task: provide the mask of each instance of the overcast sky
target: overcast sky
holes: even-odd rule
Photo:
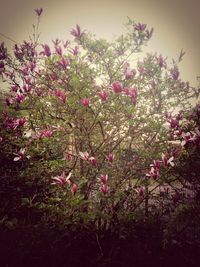
[[[135,20],[148,24],[149,27],[154,27],[154,35],[149,44],[149,50],[153,52],[158,52],[169,58],[177,57],[181,49],[187,52],[180,67],[182,80],[189,80],[193,85],[197,85],[196,76],[200,76],[200,0],[0,0],[0,32],[10,37],[19,42],[28,37],[32,29],[32,24],[36,22],[36,17],[33,9],[43,7],[44,11],[42,16],[40,29],[41,33],[41,41],[47,43],[56,37],[67,39],[69,36],[69,31],[78,23],[83,28],[94,33],[99,37],[110,39],[124,31],[123,25],[126,21],[127,16]],[[5,41],[6,44],[12,44],[7,40],[0,35],[0,41]]]

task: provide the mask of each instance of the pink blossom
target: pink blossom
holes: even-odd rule
[[[81,98],[80,102],[83,106],[88,107],[90,104],[90,99],[86,98],[82,99]]]
[[[122,88],[122,84],[118,81],[114,81],[116,82],[113,82],[112,86],[111,86],[113,91],[116,93],[118,93],[122,92],[123,86]]]
[[[78,189],[78,185],[75,183],[73,183],[71,187],[71,191],[74,196],[75,194],[76,193]]]
[[[89,159],[89,153],[87,152],[79,152],[80,158],[83,160],[88,161]]]
[[[89,157],[88,161],[94,166],[98,165],[97,164],[97,160],[93,157]]]
[[[43,54],[47,56],[48,57],[52,56],[51,55],[51,52],[50,47],[46,44],[44,45],[42,45],[44,50],[42,53]]]
[[[105,195],[108,191],[108,189],[106,184],[102,184],[101,186],[101,190]]]
[[[137,194],[141,197],[144,197],[144,187],[141,186],[135,189],[135,190]]]
[[[159,170],[157,168],[151,167],[151,170],[145,175],[147,176],[155,179],[158,178],[159,174]]]
[[[112,153],[109,153],[106,157],[107,160],[111,163],[112,163],[115,157]]]
[[[26,118],[22,117],[24,118],[20,118],[15,121],[16,128],[17,127],[23,127],[26,122]]]
[[[43,8],[39,8],[35,9],[35,11],[38,16],[39,17],[40,17],[43,11]]]
[[[72,29],[70,33],[76,38],[79,39],[83,36],[84,32],[82,32],[80,26],[77,24],[75,29]]]
[[[130,68],[126,68],[125,72],[124,70],[125,78],[127,79],[134,78],[136,74],[136,70],[131,70]]]
[[[15,101],[18,103],[22,103],[25,99],[25,96],[22,94],[17,94],[15,97]]]
[[[150,31],[147,29],[146,31],[146,35],[149,40],[151,37],[152,37],[154,29],[152,27]]]
[[[56,90],[55,91],[55,96],[59,98],[64,104],[66,101],[67,96],[64,94],[62,90],[58,89]]]
[[[52,180],[55,180],[51,183],[54,184],[55,184],[63,186],[66,184],[70,184],[69,185],[71,184],[70,179],[70,178],[72,174],[72,172],[70,172],[66,177],[64,170],[60,176],[53,177]]]
[[[18,153],[12,153],[17,156],[12,160],[17,161],[22,161],[30,158],[30,156],[25,154],[26,153],[26,149],[22,148],[24,149],[21,148]]]
[[[75,56],[79,54],[79,47],[78,46],[74,46],[76,47],[71,49],[71,53]]]
[[[169,158],[166,154],[162,153],[162,161],[164,166],[170,166],[168,165],[174,166],[174,156],[173,156]]]
[[[101,99],[101,101],[106,101],[107,100],[109,95],[108,94],[106,91],[100,91],[102,92],[98,92],[98,95]]]
[[[62,56],[62,48],[60,46],[56,46],[55,49],[56,53],[61,56]]]
[[[69,62],[66,58],[62,58],[59,62],[59,64],[63,67],[61,68],[66,69],[69,64]]]
[[[175,66],[170,72],[173,79],[176,80],[178,79],[180,73],[179,72],[178,68]]]
[[[45,137],[50,138],[51,137],[53,133],[52,130],[48,129],[46,129],[41,133],[41,137]]]
[[[108,179],[108,175],[101,175],[100,178],[102,183],[105,184],[106,184]]]
[[[144,31],[145,30],[147,25],[142,23],[139,23],[135,25],[134,29],[138,31]]]

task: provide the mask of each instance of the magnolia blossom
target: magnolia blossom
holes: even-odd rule
[[[83,160],[88,161],[89,159],[89,153],[87,152],[79,152],[80,158]]]
[[[81,99],[80,102],[83,106],[88,107],[90,104],[90,99],[84,98],[85,99]]]
[[[108,188],[106,184],[102,184],[101,186],[101,190],[105,195],[108,191]]]
[[[113,161],[115,156],[111,153],[109,153],[106,157],[106,158],[111,164]]]
[[[76,38],[79,39],[83,36],[84,32],[82,32],[80,26],[77,24],[75,29],[72,29],[70,33]]]
[[[38,16],[39,17],[40,17],[43,11],[43,8],[39,8],[35,9],[35,11]]]
[[[52,56],[51,55],[51,52],[50,47],[46,44],[44,45],[42,45],[42,46],[44,50],[45,51],[41,52],[42,54],[48,57]]]
[[[69,62],[66,58],[62,58],[59,62],[59,64],[63,67],[61,68],[66,69],[69,64]]]
[[[69,185],[71,184],[70,179],[70,178],[72,174],[72,172],[70,172],[66,177],[64,170],[60,176],[56,176],[51,179],[53,180],[52,184],[55,184],[63,186],[66,184],[70,184]]]
[[[17,94],[14,99],[16,99],[14,100],[18,103],[22,103],[25,99],[25,96],[22,94]]]
[[[106,184],[108,179],[108,175],[101,175],[100,178],[102,183],[105,184]]]
[[[135,191],[140,197],[144,197],[144,187],[140,186],[139,187],[135,189]]]
[[[66,101],[67,96],[63,93],[64,92],[59,89],[58,89],[56,90],[55,91],[55,96],[57,96],[64,104]]]
[[[71,191],[74,196],[75,194],[76,193],[78,189],[78,185],[75,183],[73,183],[71,187]]]
[[[175,66],[174,69],[173,68],[170,72],[173,79],[176,80],[178,79],[180,73],[179,72],[178,68]]]
[[[135,25],[134,29],[138,31],[144,31],[145,30],[147,25],[142,23],[139,23]]]
[[[101,101],[106,101],[107,100],[109,95],[108,94],[106,91],[102,91],[98,92],[98,94],[99,98],[100,96]]]
[[[25,154],[26,153],[26,149],[25,148],[21,148],[18,153],[12,153],[17,156],[12,160],[17,161],[22,161],[30,158],[30,156]]]
[[[55,49],[56,53],[61,56],[62,56],[62,48],[60,46],[56,46]]]
[[[97,164],[97,160],[93,157],[89,157],[88,161],[94,166],[98,165]]]
[[[168,165],[174,166],[174,156],[173,156],[169,158],[166,154],[162,153],[162,161],[164,166],[170,166]]]
[[[151,177],[155,179],[158,178],[159,174],[159,170],[157,168],[151,167],[151,169],[146,175],[146,176]]]
[[[50,138],[53,134],[52,130],[48,129],[46,129],[41,133],[41,137],[45,137]]]
[[[114,81],[116,82],[113,82],[111,87],[113,91],[113,92],[118,93],[122,92],[123,86],[122,88],[122,84],[118,81]]]

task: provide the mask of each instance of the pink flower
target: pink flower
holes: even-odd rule
[[[30,156],[25,154],[26,150],[27,149],[23,149],[21,148],[18,153],[12,153],[17,156],[12,160],[17,161],[18,161],[21,160],[19,161],[25,160],[30,158]]]
[[[88,107],[90,104],[90,99],[84,98],[85,99],[81,99],[80,102],[83,106]]]
[[[170,72],[173,79],[176,80],[178,79],[180,73],[179,72],[178,68],[175,66],[174,69],[173,68]]]
[[[158,178],[159,174],[159,172],[157,168],[151,167],[151,170],[145,175],[147,176],[155,179]]]
[[[55,91],[55,96],[57,96],[64,104],[66,101],[67,96],[63,93],[64,92],[59,89],[58,89],[56,90]]]
[[[135,25],[134,29],[138,31],[144,31],[145,30],[147,25],[145,24],[139,23]]]
[[[162,157],[161,155],[162,159],[162,161],[164,166],[168,166],[169,165],[174,166],[174,161],[173,163],[174,159],[174,156],[173,156],[169,158],[166,154],[162,153]]]
[[[152,37],[154,29],[152,27],[150,31],[147,29],[146,31],[146,35],[149,40],[151,37]]]
[[[75,183],[73,183],[71,187],[71,191],[74,196],[75,194],[76,193],[78,189],[78,185]]]
[[[22,103],[25,99],[25,96],[22,94],[17,94],[15,97],[15,101],[18,103]]]
[[[155,169],[159,169],[160,165],[160,162],[158,160],[154,160],[153,163],[153,165]]]
[[[50,138],[51,137],[53,133],[52,130],[48,129],[44,130],[41,134],[41,137],[45,137]]]
[[[135,77],[136,73],[136,70],[131,70],[130,68],[126,68],[125,72],[124,72],[126,80],[127,79],[129,79]]]
[[[27,120],[23,117],[24,118],[20,118],[15,121],[15,126],[18,127],[23,127],[26,121]]]
[[[83,160],[88,161],[89,159],[89,153],[87,152],[79,152],[80,158]]]
[[[70,179],[70,178],[72,174],[72,172],[70,172],[67,176],[66,178],[66,176],[64,170],[60,176],[53,177],[52,180],[55,180],[51,183],[54,184],[55,184],[63,186],[66,184],[70,184],[69,185],[71,184]]]
[[[43,11],[43,8],[39,8],[35,9],[35,11],[38,16],[39,17],[40,17]]]
[[[102,91],[98,93],[98,95],[101,99],[101,101],[106,101],[107,100],[109,95],[108,94],[106,91]]]
[[[66,159],[64,160],[71,161],[73,160],[73,155],[71,151],[70,151],[66,153],[64,157]]]
[[[76,47],[71,49],[71,53],[75,56],[79,54],[79,47],[78,46],[74,46]]]
[[[106,157],[107,160],[111,163],[112,163],[115,157],[112,153],[109,153]]]
[[[77,24],[75,29],[72,29],[70,33],[76,38],[79,39],[83,36],[84,32],[82,32],[80,26]]]
[[[102,183],[105,184],[106,184],[108,179],[108,175],[101,175],[100,178]]]
[[[69,62],[66,58],[62,58],[59,62],[59,64],[63,67],[61,68],[66,69],[69,64]]]
[[[141,187],[141,186],[135,189],[135,190],[137,194],[141,197],[144,197],[144,187]]]
[[[89,157],[88,161],[94,166],[98,165],[97,164],[97,160],[93,157]]]
[[[50,47],[46,44],[44,45],[42,45],[44,50],[42,53],[43,54],[47,56],[48,57],[52,56],[51,55],[51,52]]]
[[[122,92],[123,86],[122,88],[122,84],[118,81],[114,81],[116,82],[113,82],[112,87],[111,85],[113,92],[118,93]]]
[[[106,184],[102,184],[101,189],[101,190],[105,195],[108,191],[108,189]]]
[[[62,48],[60,46],[56,46],[55,49],[56,53],[61,56],[62,56]]]

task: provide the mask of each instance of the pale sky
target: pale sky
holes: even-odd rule
[[[99,37],[110,39],[126,31],[123,25],[126,21],[127,16],[136,21],[146,23],[150,28],[154,27],[154,35],[148,46],[148,51],[161,53],[169,59],[178,56],[181,49],[187,52],[180,66],[181,76],[185,81],[189,80],[192,85],[197,85],[196,77],[200,75],[200,0],[106,0],[10,0],[0,0],[0,32],[12,38],[18,42],[20,42],[27,38],[32,30],[32,26],[36,21],[36,17],[33,9],[43,7],[44,11],[42,15],[40,29],[42,42],[49,43],[57,37],[60,38],[68,39],[70,30],[78,23],[81,27],[95,34]],[[0,36],[0,41],[3,41],[10,46],[11,42]]]

